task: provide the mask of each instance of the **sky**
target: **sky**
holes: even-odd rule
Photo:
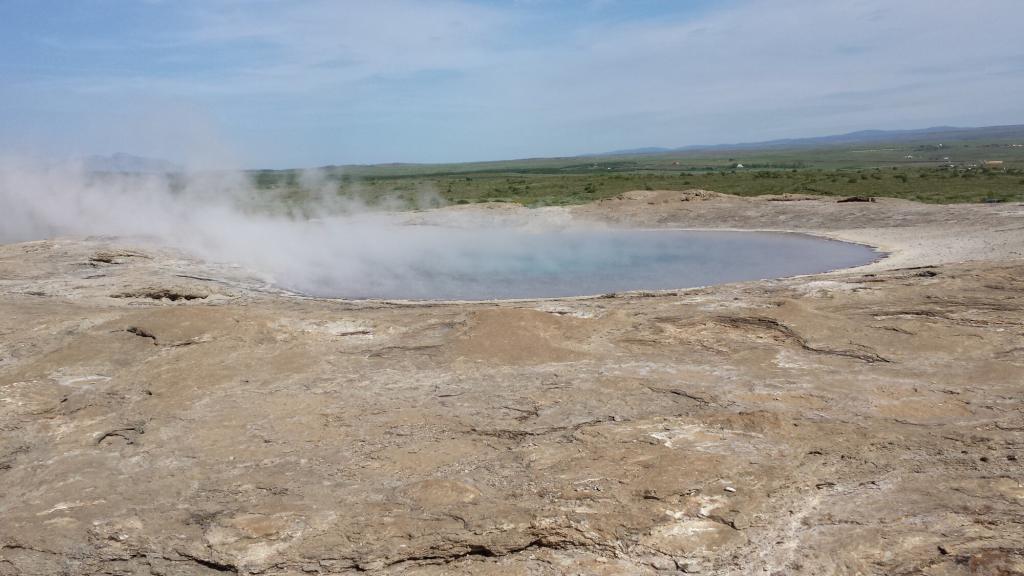
[[[0,153],[48,157],[69,157],[120,152],[162,158],[194,167],[277,168],[359,163],[468,161],[582,154],[637,147],[713,144],[832,134],[865,129],[907,129],[941,125],[972,126],[1024,123],[1024,45],[1018,24],[1024,20],[1024,0],[984,0],[960,3],[925,0],[524,0],[500,2],[495,0],[0,0]]]

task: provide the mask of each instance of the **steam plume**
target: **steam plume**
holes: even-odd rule
[[[293,206],[268,201],[268,192],[257,190],[248,176],[239,172],[206,172],[187,174],[95,174],[73,165],[44,166],[37,163],[9,160],[0,162],[0,242],[6,243],[62,236],[116,236],[181,248],[208,260],[242,265],[285,287],[316,295],[363,297],[400,292],[427,297],[437,284],[455,280],[466,272],[460,263],[487,246],[500,252],[502,246],[514,245],[522,230],[504,220],[500,223],[446,214],[443,226],[409,225],[410,215],[371,209],[360,199],[338,196],[336,184],[318,171],[304,171],[298,180],[308,198]],[[440,197],[427,191],[426,204],[441,202]],[[487,235],[478,233],[486,225]],[[418,286],[426,281],[435,286]]]

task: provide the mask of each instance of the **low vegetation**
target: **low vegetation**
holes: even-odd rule
[[[437,203],[514,202],[529,206],[565,205],[583,203],[638,189],[703,189],[746,196],[773,194],[894,197],[929,203],[993,202],[1024,201],[1024,146],[1011,141],[973,141],[962,143],[913,142],[867,148],[833,146],[792,150],[703,151],[640,155],[601,156],[440,165],[395,165],[328,167],[322,169],[330,190],[336,189],[339,195],[358,197],[368,203],[397,200],[410,207],[428,207]],[[252,173],[258,188],[288,203],[302,206],[312,193],[304,188],[296,171],[261,171]]]

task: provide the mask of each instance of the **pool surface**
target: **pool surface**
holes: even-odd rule
[[[324,261],[321,273],[298,286],[286,287],[312,296],[356,299],[473,300],[562,297],[600,294],[636,290],[663,290],[816,273],[870,263],[881,255],[869,247],[798,234],[757,232],[659,230],[580,230],[533,232],[525,230],[467,230],[424,227],[406,233],[400,258],[390,252],[385,265],[375,266],[372,259],[362,264],[354,278],[350,257],[336,265]]]

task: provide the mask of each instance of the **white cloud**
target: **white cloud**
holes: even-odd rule
[[[1016,40],[1024,6],[1019,0],[981,0],[952,8],[924,0],[882,1],[752,0],[721,3],[701,12],[645,14],[625,3],[592,4],[573,12],[566,3],[532,0],[499,5],[453,0],[427,3],[410,0],[358,2],[264,0],[258,3],[223,0],[186,4],[189,25],[169,30],[146,41],[163,59],[144,71],[45,78],[42,88],[79,95],[98,114],[122,101],[185,101],[223,124],[227,141],[236,140],[249,164],[304,164],[353,161],[449,160],[561,154],[644,145],[677,145],[819,134],[846,130],[950,124],[973,125],[1021,122],[1019,94],[1024,93],[1024,45]],[[251,143],[262,134],[282,135],[269,142]],[[297,156],[294,151],[320,148],[320,154]]]
[[[511,18],[511,14],[466,2],[450,1],[425,3],[406,0],[387,0],[364,3],[319,0],[311,2],[266,2],[261,9],[254,9],[250,4],[220,3],[201,4],[197,14],[198,26],[185,37],[193,42],[219,47],[238,42],[264,43],[279,51],[277,68],[271,67],[271,72],[284,69],[314,74],[319,70],[350,77],[413,73],[425,70],[471,68],[488,64],[489,45]],[[248,62],[249,70],[257,69],[259,62]]]
[[[969,10],[947,10],[921,0],[895,3],[872,0],[855,2],[777,1],[757,0],[707,14],[697,20],[608,23],[576,29],[567,47],[554,55],[540,52],[517,63],[500,93],[515,95],[502,105],[535,119],[538,131],[545,125],[556,132],[567,130],[582,144],[562,143],[562,152],[650,144],[674,145],[808,135],[840,130],[950,124],[1012,123],[1021,121],[1018,95],[1024,91],[1024,75],[1008,73],[1019,66],[1024,45],[1012,41],[1024,4],[1001,0],[973,3]],[[496,76],[481,81],[481,90],[504,80]]]

